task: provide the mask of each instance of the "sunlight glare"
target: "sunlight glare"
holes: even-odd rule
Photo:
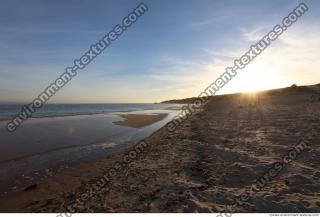
[[[265,65],[259,64],[261,65],[250,65],[245,68],[246,69],[240,70],[239,69],[238,74],[234,80],[230,91],[235,92],[254,92],[258,91],[271,89],[286,86],[286,85],[276,71],[271,69]]]

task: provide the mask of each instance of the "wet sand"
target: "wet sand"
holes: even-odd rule
[[[122,120],[113,122],[114,124],[122,126],[126,126],[136,128],[141,128],[152,124],[164,119],[164,118],[168,116],[168,114],[162,114],[164,113],[160,114],[127,114],[119,115],[124,119]]]
[[[38,118],[31,119],[16,132],[12,135],[4,130],[0,131],[1,144],[0,149],[0,187],[0,198],[23,191],[25,189],[36,184],[46,182],[46,180],[59,174],[63,171],[71,169],[90,162],[105,158],[114,153],[121,152],[124,148],[132,146],[136,142],[148,136],[166,124],[176,113],[176,111],[166,110],[143,110],[134,112],[136,114],[169,114],[162,119],[151,124],[142,128],[135,128],[116,125],[111,122],[123,120],[118,114],[133,114],[133,112],[120,112],[107,114],[84,115],[60,117]],[[5,122],[0,122],[0,126],[3,130]]]
[[[117,173],[106,186],[90,197],[82,204],[78,204],[74,207],[76,212],[224,212],[227,205],[233,204],[236,198],[244,192],[276,162],[281,161],[288,151],[293,148],[302,139],[308,142],[309,146],[300,156],[285,167],[278,176],[271,180],[258,192],[241,206],[236,207],[235,212],[320,212],[320,138],[319,134],[320,126],[320,101],[310,101],[311,93],[307,91],[292,91],[284,92],[280,91],[253,97],[245,95],[234,95],[230,97],[221,97],[208,103],[202,110],[185,121],[174,132],[170,133],[164,128],[160,129],[145,140],[149,145],[141,154]],[[124,151],[111,157],[82,166],[18,195],[4,198],[0,202],[0,211],[14,212],[65,212],[68,204],[72,204],[95,183],[128,154],[133,150],[129,148]]]

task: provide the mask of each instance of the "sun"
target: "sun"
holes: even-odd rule
[[[230,86],[229,92],[250,92],[250,93],[259,91],[264,90],[273,89],[281,87],[286,86],[285,82],[284,81],[275,70],[267,66],[262,64],[257,65],[259,64],[254,65],[252,64],[241,70],[238,70],[237,75],[234,77]]]

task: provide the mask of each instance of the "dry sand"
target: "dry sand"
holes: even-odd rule
[[[144,127],[159,121],[165,118],[168,114],[124,114],[119,116],[125,119],[119,121],[113,122],[114,124],[123,126],[127,126],[135,128],[139,128]]]
[[[221,97],[208,103],[202,111],[196,114],[183,123],[175,132],[169,134],[164,127],[145,140],[151,144],[147,151],[133,162],[117,176],[113,179],[112,184],[102,189],[98,194],[91,198],[84,204],[76,207],[77,212],[219,212],[225,210],[226,205],[233,204],[235,196],[239,195],[254,183],[256,179],[265,173],[274,162],[282,160],[283,156],[303,138],[310,144],[310,148],[306,149],[296,160],[286,166],[279,176],[270,181],[263,189],[251,198],[243,205],[236,208],[237,212],[320,212],[320,138],[319,134],[320,124],[319,115],[320,101],[310,102],[311,93],[307,91],[289,91],[284,93],[261,94],[258,98],[236,95],[229,97]],[[67,204],[71,203],[87,189],[89,184],[93,183],[103,175],[116,162],[122,159],[123,153],[118,155],[80,167],[26,192],[10,198],[4,198],[0,203],[0,211],[39,212],[64,212]]]

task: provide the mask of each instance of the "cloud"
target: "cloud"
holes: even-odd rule
[[[225,15],[221,15],[217,16],[217,14],[213,19],[212,17],[207,19],[200,20],[191,22],[192,23],[188,24],[188,27],[193,30],[203,30],[207,28],[208,26],[216,24],[220,22],[223,22],[228,16],[224,14]]]
[[[268,78],[275,83],[269,85],[272,87],[280,87],[296,83],[301,85],[306,84],[312,84],[320,82],[320,75],[317,68],[320,62],[319,58],[320,54],[320,32],[314,32],[306,35],[304,29],[297,29],[285,32],[274,42],[258,57],[244,69],[239,71],[239,75],[236,77],[221,90],[221,93],[231,92],[235,90],[239,91],[235,86],[239,86],[239,82],[244,82],[241,74],[252,73],[252,69],[255,73],[251,82],[263,82],[263,78]],[[179,87],[185,88],[186,97],[197,95],[220,75],[224,72],[225,68],[232,65],[235,58],[238,58],[247,51],[247,47],[242,47],[231,50],[204,48],[199,51],[206,53],[208,57],[207,61],[180,60],[176,57],[166,57],[165,60],[169,61],[174,66],[165,68],[163,72],[155,72],[149,77],[163,82],[169,84],[166,89],[172,91],[173,98],[180,96]],[[263,34],[268,30],[264,27],[246,30],[242,29],[242,33],[241,38],[245,41],[258,41]]]
[[[251,42],[256,42],[260,40],[271,30],[269,25],[260,25],[258,26],[250,29],[241,27],[239,29],[242,35],[242,38],[244,38],[244,40]]]

